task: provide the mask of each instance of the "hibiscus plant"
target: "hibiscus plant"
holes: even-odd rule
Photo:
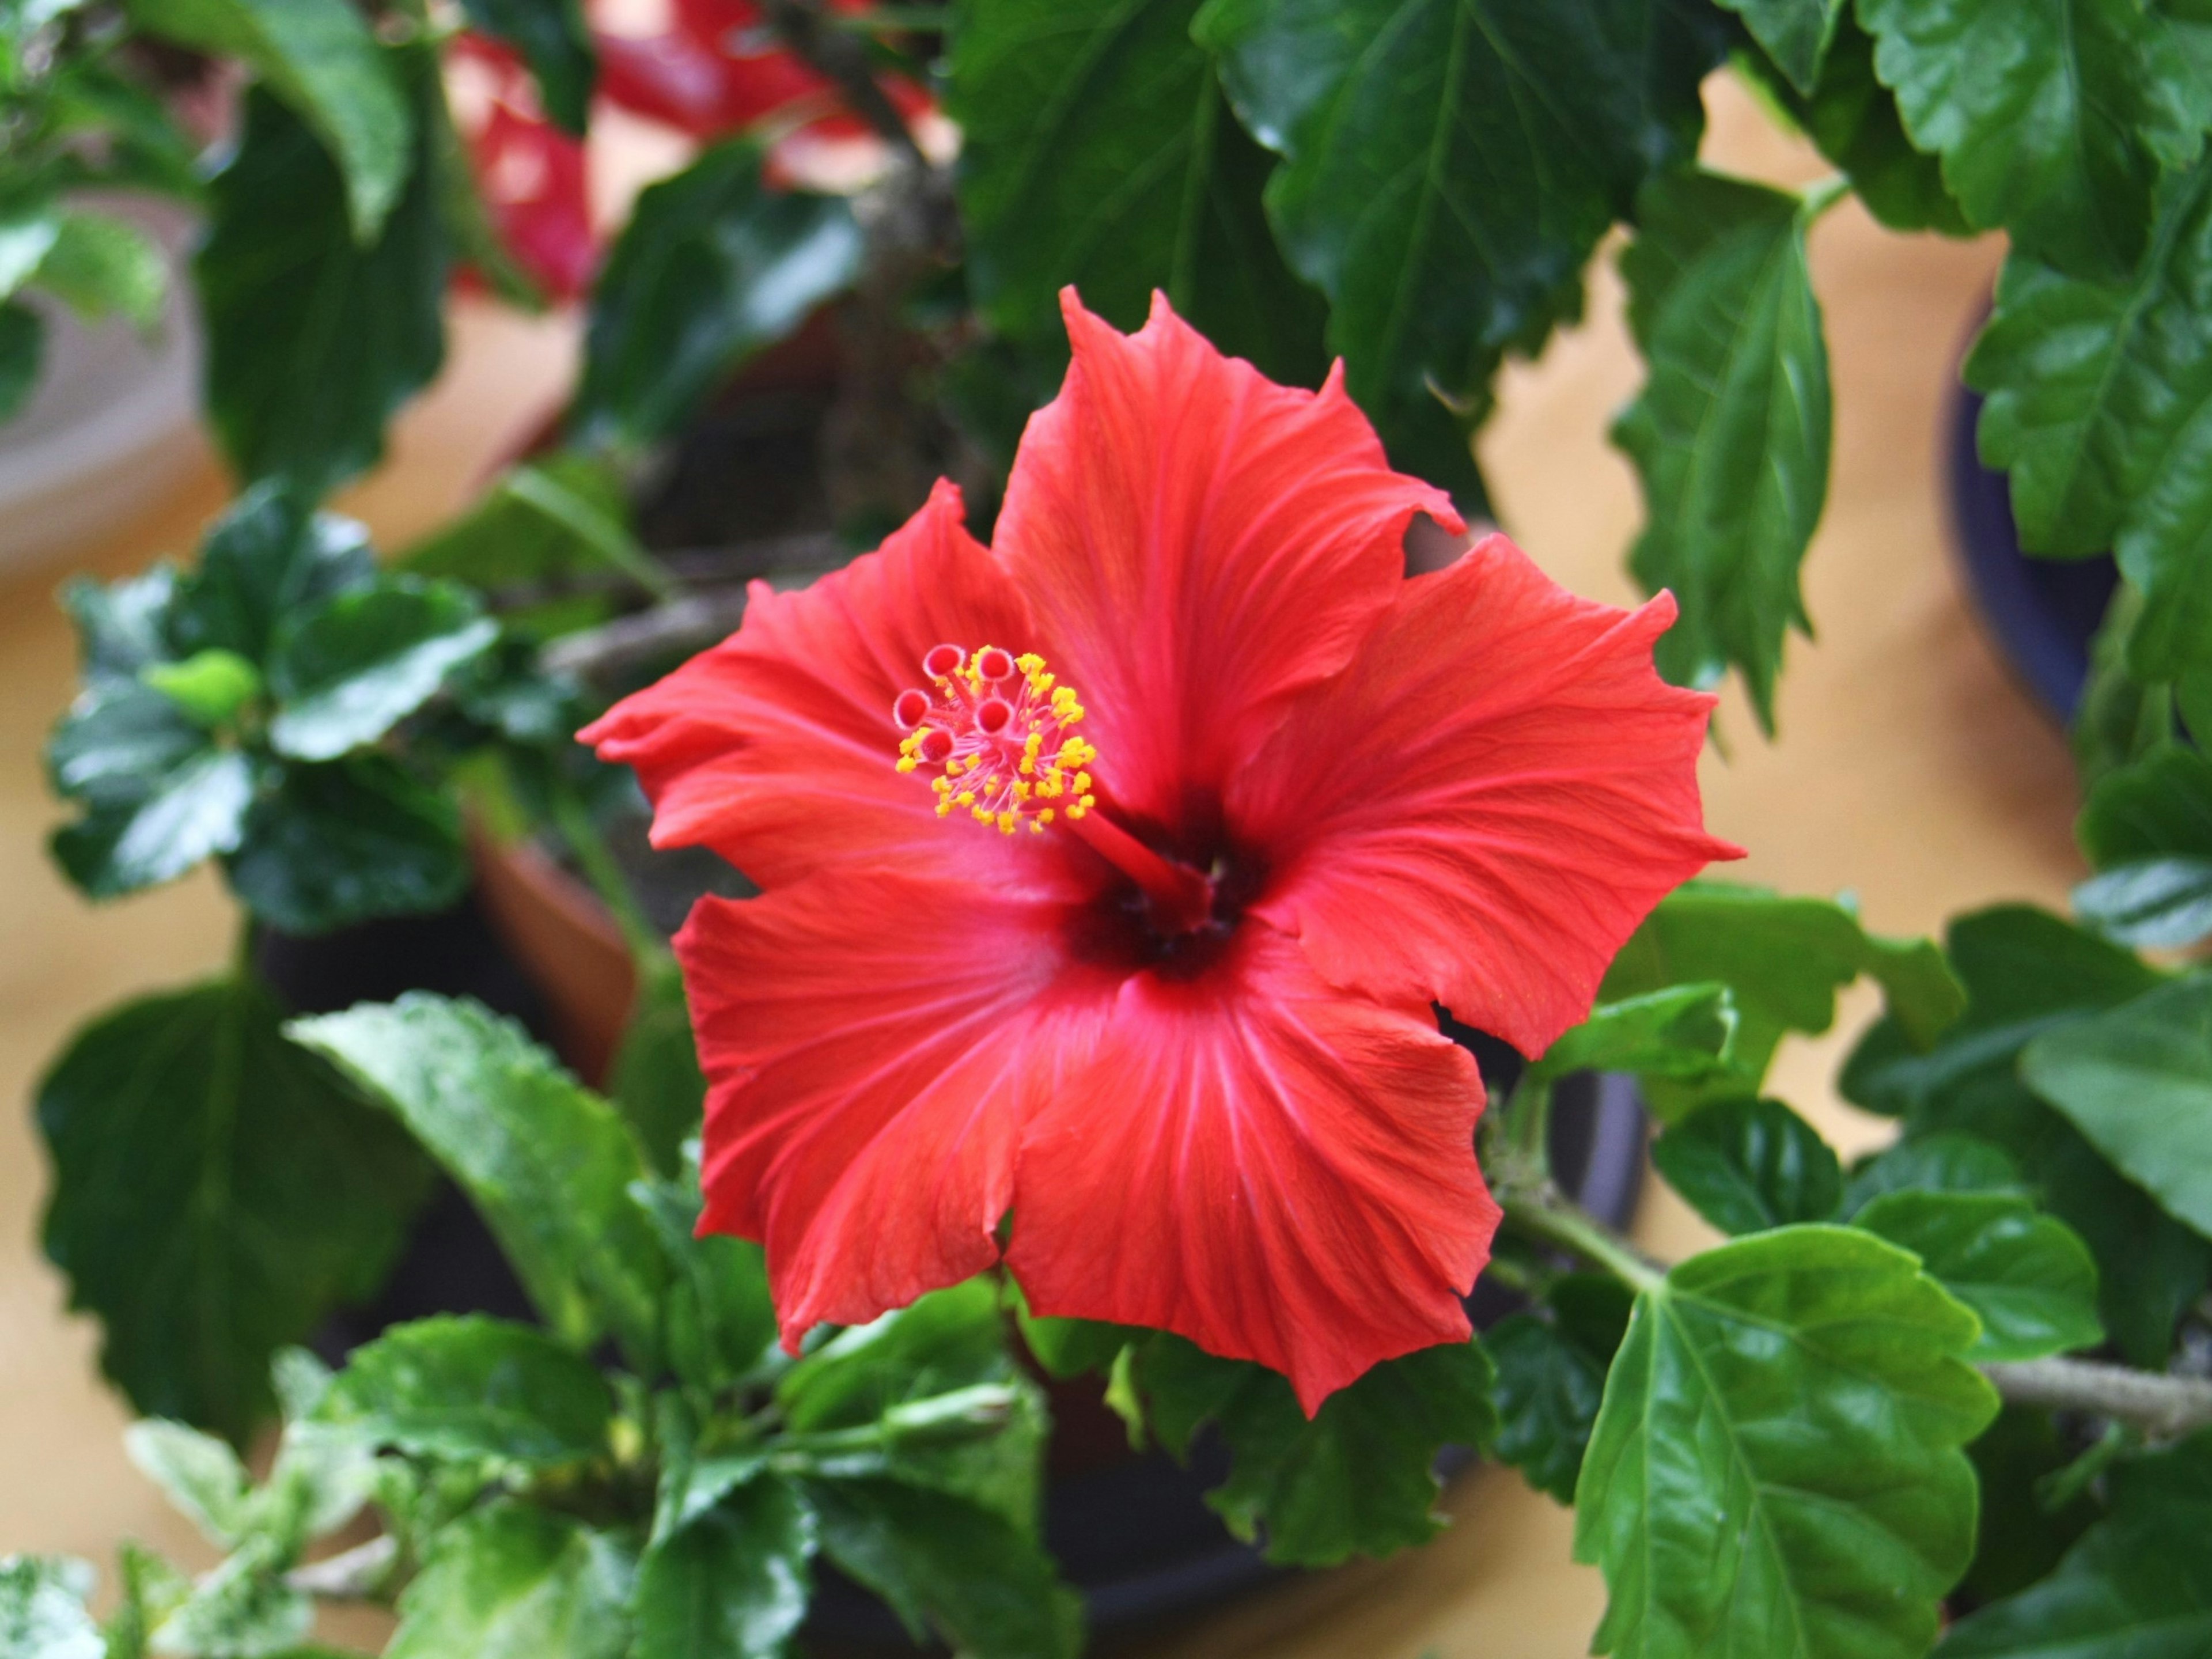
[[[0,1558],[0,1659],[314,1655],[318,1600],[393,1608],[390,1654],[721,1659],[789,1653],[834,1569],[924,1638],[994,1659],[1074,1654],[1086,1626],[1040,1529],[1050,1398],[1103,1395],[1137,1446],[1224,1458],[1207,1498],[1228,1529],[1286,1567],[1389,1553],[1429,1538],[1447,1449],[1474,1449],[1576,1510],[1574,1553],[1607,1581],[1598,1652],[1853,1659],[2202,1652],[2212,1632],[2212,983],[2189,952],[2212,932],[2212,628],[2204,610],[2212,36],[2195,0],[8,0],[0,5],[0,414],[29,395],[50,305],[158,318],[162,266],[114,192],[157,191],[192,204],[208,416],[240,489],[186,562],[64,592],[82,640],[82,687],[49,745],[63,873],[105,901],[216,864],[242,914],[229,970],[96,1018],[57,1057],[35,1103],[54,1171],[44,1242],[140,1422],[131,1454],[223,1555],[198,1577],[129,1545],[106,1591],[74,1559]],[[1942,942],[1870,933],[1847,903],[1712,880],[1695,775],[1719,678],[1737,671],[1765,726],[1826,484],[1831,412],[1808,228],[1848,196],[1895,229],[2010,236],[1994,313],[1966,366],[2032,552],[2118,555],[2122,575],[2078,732],[2087,791],[2077,920],[2012,905],[1957,918]],[[1648,383],[1616,427],[1648,498],[1632,612],[1577,599],[1487,526],[1474,446],[1498,368],[1579,315],[1588,264],[1614,227]],[[634,959],[635,1003],[605,1074],[580,1079],[518,1023],[433,989],[311,1010],[269,965],[305,940],[341,959],[396,919],[442,914],[512,845],[550,849],[596,892]],[[438,372],[456,276],[508,303],[584,307],[583,367],[566,415],[448,526],[386,558],[325,500],[380,457],[390,418]],[[1577,1205],[1550,1161],[1571,1077],[1631,1077],[1657,1128],[1652,1165],[1728,1242],[1664,1264]],[[340,1342],[331,1317],[373,1301],[441,1192],[466,1201],[513,1270],[530,1318],[463,1307]],[[659,517],[672,482],[745,461],[749,386],[801,402],[812,520],[697,539]],[[1766,1082],[1784,1039],[1826,1030],[1862,977],[1885,999],[1838,1083],[1898,1136],[1850,1166]],[[1841,170],[1802,194],[1700,169],[1701,85],[1737,75]],[[609,219],[588,188],[596,115],[678,133],[690,158]],[[640,884],[653,847],[713,871],[679,930]],[[1518,1309],[1474,1330],[1478,1276]]]

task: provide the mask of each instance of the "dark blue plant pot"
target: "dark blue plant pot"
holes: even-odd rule
[[[1982,621],[2014,675],[2056,721],[2069,725],[2079,706],[2088,678],[2091,644],[2119,578],[2111,556],[2063,560],[2028,557],[2020,546],[2005,475],[1981,465],[1974,438],[1983,398],[1960,384],[1951,399],[1948,434],[1948,481],[1958,553]]]

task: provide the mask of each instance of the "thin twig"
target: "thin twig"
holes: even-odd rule
[[[920,169],[927,173],[932,166],[907,124],[876,79],[868,64],[866,43],[860,38],[831,24],[812,0],[766,0],[763,9],[771,26],[793,53],[839,87],[850,107]]]
[[[2020,1405],[2082,1413],[2131,1425],[2154,1439],[2177,1439],[2212,1423],[2212,1380],[2148,1372],[2099,1362],[2061,1358],[2051,1358],[2014,1363],[1991,1363],[1980,1368],[2008,1401]]]
[[[743,620],[746,592],[740,587],[692,595],[550,641],[540,653],[541,665],[550,673],[588,678],[648,665],[670,657],[689,654],[727,636]]]

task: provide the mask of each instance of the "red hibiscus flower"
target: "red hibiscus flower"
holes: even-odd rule
[[[1307,1410],[1381,1360],[1469,1334],[1461,1299],[1484,1264],[1498,1216],[1472,1151],[1483,1088],[1469,1056],[1438,1033],[1432,1003],[1534,1054],[1584,1014],[1613,954],[1662,895],[1730,848],[1703,834],[1694,769],[1712,699],[1659,681],[1650,646],[1674,615],[1667,596],[1631,613],[1575,599],[1496,535],[1439,574],[1403,578],[1401,537],[1416,513],[1458,526],[1443,495],[1394,471],[1335,374],[1318,394],[1281,387],[1216,351],[1164,307],[1123,337],[1070,298],[1071,370],[1023,439],[992,549],[969,538],[949,483],[875,554],[796,594],[756,588],[743,629],[586,731],[604,757],[634,765],[656,806],[655,842],[711,846],[762,884],[760,898],[702,901],[678,939],[708,1079],[703,1226],[764,1242],[787,1344],[822,1320],[855,1323],[988,1267],[1002,1256],[1037,1311],[1167,1329],[1288,1374]]]

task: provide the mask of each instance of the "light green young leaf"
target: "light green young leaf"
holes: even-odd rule
[[[131,222],[103,214],[70,212],[61,217],[57,238],[36,270],[38,286],[61,299],[87,321],[118,314],[142,329],[151,329],[160,319],[168,285],[167,261],[149,233]]]
[[[638,1633],[634,1659],[761,1659],[781,1653],[805,1617],[811,1595],[810,1564],[817,1544],[813,1511],[790,1484],[770,1476],[740,1486],[680,1531],[648,1547],[640,1564],[635,1604]]]
[[[1832,416],[1826,349],[1804,254],[1810,208],[1787,193],[1711,174],[1691,173],[1656,176],[1638,197],[1638,237],[1621,261],[1631,293],[1630,318],[1650,370],[1644,390],[1617,422],[1613,436],[1641,474],[1648,521],[1630,561],[1646,592],[1671,588],[1682,611],[1655,653],[1662,672],[1678,683],[1709,686],[1733,666],[1742,672],[1761,725],[1772,731],[1772,692],[1789,627],[1809,633],[1796,574],[1826,501]]]
[[[249,1480],[244,1467],[228,1443],[174,1421],[149,1417],[131,1425],[125,1432],[125,1448],[131,1462],[209,1540],[228,1550],[239,1543],[249,1528]]]
[[[1835,1216],[1842,1194],[1841,1169],[1835,1153],[1814,1127],[1781,1102],[1763,1098],[1707,1103],[1669,1127],[1651,1147],[1653,1163],[1669,1184],[1708,1221],[1728,1234],[1739,1235],[1800,1223],[1827,1221]]]
[[[597,1368],[534,1328],[477,1316],[433,1317],[395,1328],[353,1354],[319,1407],[319,1419],[375,1443],[425,1457],[455,1461],[487,1460],[543,1468],[583,1462],[606,1454],[614,1400]]]
[[[2096,1346],[2105,1338],[2097,1311],[2097,1267],[2085,1244],[2063,1221],[2040,1213],[2022,1196],[1991,1192],[1896,1191],[1875,1198],[1853,1218],[1853,1224],[1918,1255],[1925,1271],[1980,1317],[1983,1333],[1968,1353],[1975,1362],[2023,1360]]]
[[[288,1028],[296,1041],[323,1055],[392,1110],[476,1203],[556,1337],[579,1350],[611,1330],[646,1370],[658,1349],[659,1305],[667,1273],[648,1221],[626,1191],[644,1172],[636,1146],[610,1106],[581,1086],[514,1024],[474,1004],[416,993],[388,1005],[362,1005],[343,1013],[295,1021]]]
[[[8,1659],[104,1659],[108,1649],[100,1629],[84,1605],[94,1587],[95,1575],[88,1564],[69,1558],[9,1555],[0,1558],[0,1655]]]
[[[385,1655],[389,1659],[623,1659],[630,1650],[633,1625],[628,1611],[635,1565],[617,1538],[555,1510],[501,1500],[467,1515],[438,1534],[425,1568],[399,1598],[400,1624]]]
[[[468,592],[456,584],[403,576],[386,578],[369,588],[334,596],[311,610],[286,617],[273,642],[267,678],[279,706],[269,732],[270,744],[283,756],[305,761],[328,761],[378,740],[437,693],[450,674],[490,647],[499,630]]]
[[[43,1236],[47,1253],[70,1282],[71,1304],[104,1321],[103,1368],[145,1414],[179,1419],[241,1440],[268,1406],[270,1356],[307,1336],[334,1304],[366,1297],[381,1282],[427,1182],[424,1162],[392,1124],[351,1101],[328,1069],[283,1039],[274,1000],[251,982],[220,981],[126,1005],[79,1032],[39,1086],[37,1113],[56,1170]]]
[[[2110,1474],[2111,1511],[2080,1540],[2050,1577],[1960,1622],[1940,1648],[1941,1659],[2179,1659],[2212,1650],[2212,1435],[2202,1433],[2170,1449],[2124,1460]]]
[[[644,190],[599,280],[586,343],[583,377],[569,420],[578,439],[592,446],[644,444],[672,432],[744,360],[795,330],[818,305],[849,285],[859,270],[862,236],[845,198],[766,189],[762,179],[763,151],[750,140],[730,140],[708,148],[684,170]]]
[[[1996,1395],[1960,1358],[1976,1337],[1976,1321],[1899,1249],[1850,1229],[1802,1225],[1745,1237],[1682,1263],[1640,1297],[1612,1370],[1577,1492],[1576,1559],[1603,1568],[1611,1598],[1593,1650],[1653,1659],[1753,1652],[1766,1659],[1923,1659],[1938,1631],[1941,1598],[1967,1566],[1975,1539],[1975,1477],[1961,1449],[1995,1416]]]
[[[198,652],[183,661],[150,663],[140,672],[140,680],[176,705],[195,725],[208,730],[228,724],[262,690],[262,678],[255,665],[234,652],[217,648]]]
[[[378,46],[365,16],[345,0],[129,0],[132,21],[145,31],[213,54],[241,58],[313,131],[345,178],[344,201],[353,237],[364,244],[374,240],[399,200],[415,149],[414,123],[391,54]]]
[[[2212,976],[2197,975],[2163,986],[2122,1006],[2079,1020],[2037,1037],[2022,1053],[2020,1073],[2030,1088],[2057,1109],[2124,1174],[2157,1199],[2169,1214],[2212,1237]]]

